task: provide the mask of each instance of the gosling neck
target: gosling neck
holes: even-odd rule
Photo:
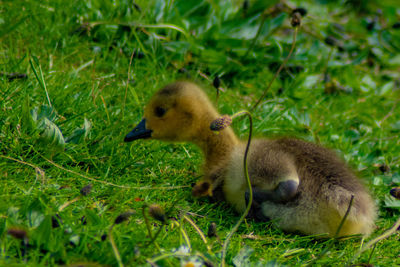
[[[214,132],[209,129],[209,125],[203,133],[203,137],[195,142],[202,150],[205,157],[205,166],[207,169],[211,169],[215,166],[219,165],[223,162],[227,161],[235,145],[239,144],[239,141],[230,127],[228,127],[223,130],[219,132]]]

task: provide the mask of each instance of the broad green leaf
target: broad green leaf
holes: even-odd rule
[[[34,111],[31,111],[32,116],[34,120],[40,120],[43,118],[47,118],[51,121],[55,121],[57,117],[57,113],[55,109],[54,108],[47,105],[43,105],[38,108],[35,108]],[[36,114],[32,114],[32,112],[34,113]]]
[[[385,95],[391,92],[394,86],[394,82],[392,81],[389,82],[383,85],[380,89],[380,95]]]
[[[400,209],[400,200],[397,199],[389,195],[386,195],[384,200],[385,206],[385,207],[392,208]]]
[[[246,40],[253,39],[256,35],[257,31],[259,27],[260,21],[257,20],[257,17],[253,17],[251,18],[245,18],[235,19],[228,21],[224,22],[220,29],[219,33],[223,36],[229,37],[233,39],[248,39]]]
[[[233,259],[233,263],[235,266],[236,267],[241,267],[250,266],[250,257],[251,255],[254,251],[254,249],[248,246],[244,246],[239,252]]]
[[[51,237],[52,226],[52,222],[51,217],[50,215],[47,215],[36,230],[35,231],[34,235],[37,243],[40,247],[40,245],[46,246],[49,242]]]
[[[45,218],[45,217],[40,211],[34,210],[29,210],[27,214],[27,217],[29,221],[30,227],[34,227],[35,228],[39,226],[43,221]]]
[[[75,246],[79,245],[80,240],[80,236],[76,234],[74,234],[70,237],[69,241],[75,245],[77,245]]]
[[[51,121],[47,118],[43,118],[38,122],[37,127],[40,132],[40,136],[39,141],[43,143],[51,148],[58,150],[59,149],[63,149],[65,146],[65,141],[63,136],[59,128]]]
[[[7,213],[7,220],[10,222],[17,224],[21,222],[20,215],[20,209],[21,208],[12,206],[8,208]]]
[[[374,80],[368,75],[366,75],[362,78],[360,88],[365,92],[369,92],[371,90],[376,88],[376,84]]]
[[[393,183],[400,184],[400,173],[396,172],[395,174],[394,172],[391,178],[391,182]]]
[[[85,214],[87,219],[90,224],[95,226],[96,225],[102,224],[101,223],[101,219],[98,215],[97,213],[90,209],[86,209],[86,214]]]
[[[85,118],[84,121],[82,128],[79,128],[75,129],[71,136],[67,137],[65,140],[66,143],[72,143],[77,144],[81,141],[82,137],[85,138],[87,138],[90,133],[91,127],[92,126],[90,122],[90,121]]]
[[[40,133],[39,142],[40,142],[51,147],[48,147],[53,150],[60,150],[64,149],[65,145],[65,141],[63,136],[60,130],[54,122],[57,118],[57,113],[53,107],[47,105],[43,105],[38,108],[32,109],[30,113],[33,121],[34,121],[36,129]]]
[[[378,186],[382,185],[383,184],[383,180],[382,177],[377,176],[373,178],[373,185]]]
[[[388,60],[389,65],[394,66],[400,66],[400,54],[397,55],[393,57]]]

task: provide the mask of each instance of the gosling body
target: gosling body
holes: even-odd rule
[[[315,144],[292,138],[281,138],[279,139],[257,139],[252,141],[248,161],[248,169],[254,195],[251,215],[262,220],[271,220],[284,231],[315,235],[334,236],[344,215],[348,209],[351,197],[355,197],[350,212],[338,236],[358,234],[367,235],[373,230],[376,210],[373,200],[361,182],[346,165],[346,164],[331,151]],[[216,134],[210,130],[210,123],[220,116],[201,89],[193,83],[185,82],[176,82],[165,87],[156,93],[145,108],[144,117],[141,123],[125,137],[125,141],[148,138],[170,141],[181,141],[193,142],[201,148],[205,157],[205,162],[203,166],[204,176],[193,188],[192,193],[195,197],[208,196],[221,196],[239,212],[244,212],[246,205],[247,185],[243,169],[243,162],[245,143],[238,140],[230,126]]]

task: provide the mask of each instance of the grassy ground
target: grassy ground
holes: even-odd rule
[[[204,259],[216,265],[220,263],[221,243],[239,217],[228,205],[192,198],[190,185],[201,176],[201,152],[191,144],[167,144],[155,141],[124,143],[123,138],[141,118],[143,106],[152,94],[162,86],[177,79],[190,79],[202,85],[211,98],[216,98],[212,80],[219,75],[223,87],[218,104],[221,113],[232,114],[238,110],[250,108],[261,95],[290,49],[293,35],[289,15],[281,10],[273,10],[274,2],[265,7],[265,1],[249,1],[248,8],[243,8],[242,1],[149,1],[136,1],[136,8],[130,0],[108,1],[97,0],[85,1],[42,1],[2,0],[0,7],[0,265],[33,266],[87,264],[119,265],[110,241],[109,229],[120,214],[130,212],[127,220],[112,227],[112,235],[123,264],[132,266],[156,263],[161,266],[174,266],[190,262],[200,265]],[[234,236],[227,255],[227,263],[239,266],[264,266],[341,265],[368,262],[377,266],[392,266],[400,263],[399,232],[380,242],[373,249],[354,259],[361,246],[393,225],[399,215],[400,202],[389,195],[390,187],[400,184],[400,115],[398,102],[400,91],[400,32],[398,23],[400,11],[392,0],[378,2],[334,1],[329,4],[299,1],[288,2],[293,8],[300,4],[308,10],[299,30],[294,54],[271,88],[264,102],[253,113],[255,121],[254,131],[257,136],[290,135],[320,143],[337,151],[355,170],[368,186],[380,209],[376,231],[365,241],[355,238],[337,243],[283,232],[267,223],[244,222]],[[158,204],[167,211],[168,220],[165,226],[147,215],[153,234],[162,228],[157,240],[150,244],[143,209],[144,204]],[[183,215],[190,219],[206,234],[211,221],[216,223],[219,238],[206,237],[207,245],[193,226]],[[240,137],[247,138],[247,123],[242,119],[233,126]],[[79,190],[90,184],[94,187],[82,194]],[[259,31],[263,12],[267,16]]]

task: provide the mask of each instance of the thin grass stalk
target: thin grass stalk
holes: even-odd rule
[[[226,255],[230,240],[235,232],[236,232],[240,225],[248,214],[251,208],[253,197],[253,195],[251,183],[248,172],[248,167],[247,162],[248,154],[251,142],[252,134],[253,123],[251,113],[247,111],[242,111],[233,115],[232,118],[233,119],[238,116],[243,115],[248,115],[250,127],[249,130],[248,140],[245,151],[243,164],[244,166],[244,175],[246,179],[248,188],[249,190],[249,201],[247,205],[246,209],[236,224],[228,234],[226,239],[224,242],[222,251],[221,266],[224,267],[225,265],[225,261]]]
[[[166,222],[163,222],[159,229],[157,231],[153,236],[149,243],[146,245],[148,246],[152,244],[154,241],[155,243],[155,241],[161,232],[163,228],[166,224]],[[176,200],[172,206],[173,207],[174,207],[177,201]],[[171,210],[169,210],[165,213],[167,213]],[[145,217],[146,219],[145,220],[148,218],[146,217]],[[144,216],[146,216],[145,214]]]
[[[354,197],[354,195],[351,195],[351,196],[347,210],[339,225],[333,238],[330,244],[315,258],[309,262],[306,266],[311,266],[317,261],[323,257],[332,247],[334,243],[335,240],[338,240],[338,237],[343,226],[349,214],[353,203]]]
[[[111,245],[116,259],[119,267],[123,267],[124,266],[119,252],[114,240],[112,233],[113,228],[115,224],[113,224],[110,228],[108,234],[109,240]]]
[[[92,22],[88,25],[92,28],[99,25],[110,25],[125,26],[135,28],[140,28],[161,29],[167,29],[174,30],[183,34],[186,38],[190,38],[190,34],[183,29],[184,28],[178,26],[174,24],[163,23],[157,24],[144,24],[133,22],[128,22],[126,23],[122,22],[102,21],[94,21],[96,22]]]
[[[128,72],[126,84],[124,98],[123,103],[122,114],[122,118],[124,118],[126,102],[128,89],[130,78],[130,72],[133,59],[133,57],[135,53],[135,51],[133,50],[131,55],[129,64],[128,68]]]
[[[161,232],[163,228],[163,226],[166,224],[162,224],[155,234],[154,235],[152,239],[151,240],[148,245],[151,245],[156,240],[158,236]]]
[[[190,239],[186,231],[182,226],[182,224],[178,224],[180,225],[180,230],[185,241],[188,247],[189,251],[191,251],[191,244]]]
[[[103,96],[101,94],[100,97],[102,101],[106,114],[109,126],[111,124],[110,115],[108,110],[107,105]]]
[[[375,243],[373,246],[368,259],[367,264],[369,264],[372,258],[374,252],[377,244]]]
[[[66,208],[68,206],[73,203],[77,201],[82,197],[80,196],[78,196],[73,199],[64,203],[64,204],[59,207],[58,212],[60,212]]]
[[[189,216],[183,215],[183,218],[191,224],[195,229],[198,233],[201,238],[206,246],[209,253],[211,254],[211,249],[209,245],[205,236],[198,226],[194,223],[195,222],[188,217]]]
[[[157,236],[158,236],[161,231],[161,229],[156,233],[157,235],[155,236],[153,235],[149,221],[145,211],[148,206],[149,205],[145,204],[142,209],[143,218],[144,218],[146,226],[150,239],[150,241],[148,245],[147,246],[151,245],[153,243],[160,252],[160,253],[162,252],[160,247],[158,243],[156,241]],[[161,227],[165,224],[163,223]]]
[[[47,89],[43,74],[40,63],[39,62],[37,58],[33,56],[33,57],[29,59],[29,62],[37,80],[38,80],[39,84],[42,88],[45,91],[47,100],[50,107],[52,107],[52,106],[49,95]],[[32,58],[38,66],[39,67],[40,77],[36,70],[33,63]]]
[[[54,166],[64,171],[81,177],[94,182],[101,183],[105,185],[121,188],[127,189],[144,190],[172,190],[176,189],[187,188],[191,186],[178,186],[158,187],[150,187],[146,186],[142,187],[137,187],[121,185],[114,184],[110,182],[103,181],[96,178],[93,178],[65,168],[63,166],[59,165],[52,161],[53,160],[48,159],[39,153],[32,147],[35,152],[41,157],[49,163]],[[26,162],[10,157],[2,155],[0,155],[1,158],[5,158],[31,167],[40,169],[39,167],[33,164]]]
[[[400,226],[400,217],[399,217],[393,226],[382,234],[375,238],[371,240],[365,245],[360,250],[360,251],[355,254],[351,261],[352,262],[356,259],[363,253],[367,250],[374,246],[380,241],[387,238],[393,234],[397,232],[397,231]]]

